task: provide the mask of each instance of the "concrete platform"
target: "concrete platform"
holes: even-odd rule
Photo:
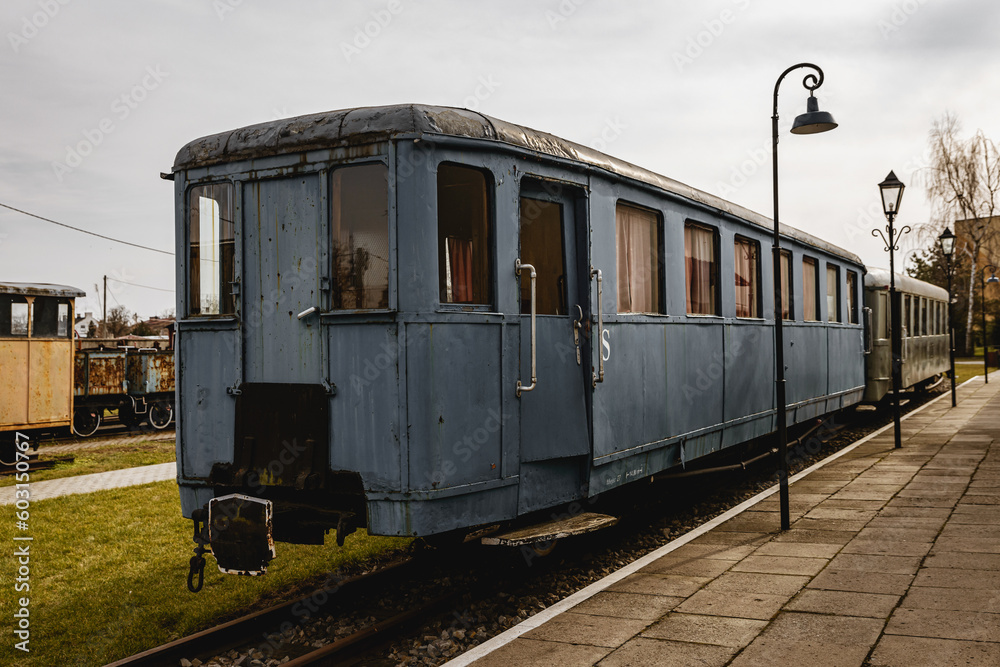
[[[894,450],[891,425],[794,477],[790,489],[792,529],[780,533],[776,490],[768,491],[449,662],[447,666],[521,666],[730,665],[889,666],[1000,665],[1000,373],[993,373],[989,384],[974,378],[959,389],[959,407],[951,408],[950,393],[910,414],[902,424],[903,449]]]

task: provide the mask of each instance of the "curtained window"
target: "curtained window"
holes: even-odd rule
[[[782,317],[783,320],[790,320],[794,319],[793,312],[791,283],[791,253],[783,249],[780,253],[781,287]]]
[[[902,300],[902,336],[905,337],[912,335],[912,327],[910,323],[911,299],[910,295],[903,295]]]
[[[828,321],[835,322],[840,322],[842,318],[840,312],[840,294],[839,267],[832,264],[827,264],[826,272],[827,276],[827,301]]]
[[[388,309],[389,255],[387,166],[379,163],[356,165],[336,169],[331,175],[331,221],[333,286],[332,293],[332,306],[333,310]]]
[[[848,309],[848,322],[856,325],[859,321],[857,305],[857,273],[853,271],[848,271],[846,277]]]
[[[661,227],[659,216],[654,212],[620,203],[616,207],[617,303],[619,313],[666,313],[661,295],[662,267],[660,247]]]
[[[473,304],[489,304],[491,300],[490,287],[492,244],[486,174],[477,169],[452,164],[441,164],[438,169],[437,185],[439,289],[439,298],[442,303]]]
[[[189,279],[189,312],[191,316],[235,314],[235,300],[232,293],[232,286],[235,279],[233,201],[232,185],[227,183],[192,187],[189,194],[189,234],[190,252],[188,265]]]
[[[807,257],[803,257],[803,320],[808,321],[819,321],[818,302],[819,304],[818,283],[818,264],[815,259]]]
[[[735,306],[736,317],[751,318],[761,317],[761,303],[759,268],[759,246],[757,242],[741,237],[735,237]]]
[[[717,234],[714,229],[693,224],[688,222],[685,227],[686,310],[688,314],[703,315],[719,315],[717,294],[718,272]]]

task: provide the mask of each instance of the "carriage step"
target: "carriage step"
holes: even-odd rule
[[[504,533],[491,535],[482,538],[482,544],[487,545],[512,546],[519,546],[557,539],[586,533],[613,526],[618,522],[617,517],[603,514],[591,513],[584,513],[577,515],[553,520]]]

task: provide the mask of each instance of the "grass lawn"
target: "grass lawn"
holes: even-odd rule
[[[13,535],[30,535],[30,592],[13,592],[17,564],[11,554],[2,559],[0,606],[4,639],[0,647],[0,665],[50,666],[57,665],[102,665],[212,625],[239,612],[292,597],[287,591],[307,592],[310,586],[320,586],[339,569],[406,546],[410,540],[368,536],[361,530],[349,537],[341,549],[330,536],[325,547],[277,543],[277,556],[264,577],[238,577],[220,574],[213,558],[207,556],[204,589],[195,595],[185,588],[192,547],[192,522],[182,518],[176,482],[157,483],[39,501],[30,505],[30,529],[26,532],[16,531],[13,505],[0,508],[0,538],[8,555],[13,553]],[[30,597],[30,654],[15,649],[10,627],[16,598]]]
[[[31,481],[39,481],[148,465],[170,462],[175,460],[175,445],[173,441],[151,441],[136,443],[109,445],[93,450],[80,450],[71,453],[76,459],[71,463],[61,463],[50,469],[31,473]],[[46,454],[44,443],[39,450],[40,460],[52,459],[67,455],[64,453]],[[0,477],[0,487],[11,486],[15,483],[14,475]]]
[[[983,361],[981,355],[980,357],[956,358],[956,364],[955,368],[956,372],[956,386],[975,376],[982,376],[984,373]],[[997,369],[990,366],[991,379],[994,377],[993,374]],[[961,361],[965,362],[972,361],[976,364],[961,363],[957,363]]]

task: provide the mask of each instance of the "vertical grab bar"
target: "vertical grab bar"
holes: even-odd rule
[[[597,281],[597,305],[598,317],[597,326],[596,349],[598,353],[599,368],[598,373],[592,375],[592,384],[595,389],[597,384],[604,381],[603,336],[603,297],[602,274],[600,270],[591,267],[591,279],[596,275]]]
[[[531,352],[531,385],[523,386],[519,378],[516,389],[516,396],[520,397],[523,392],[529,392],[535,389],[537,383],[536,380],[536,281],[537,275],[534,267],[529,264],[522,264],[519,258],[516,259],[515,270],[516,275],[520,276],[522,269],[529,270],[531,302],[530,316],[531,328],[530,342]]]

